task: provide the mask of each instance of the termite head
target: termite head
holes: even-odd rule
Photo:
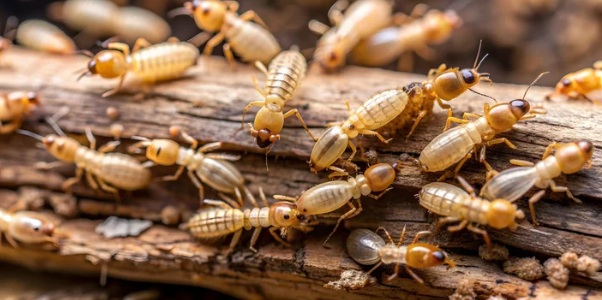
[[[269,214],[270,218],[270,222],[273,226],[282,227],[300,227],[308,225],[308,222],[312,222],[312,218],[309,215],[301,214],[294,203],[281,201],[275,203],[270,206]]]
[[[122,52],[115,50],[103,50],[96,54],[93,58],[88,64],[88,69],[90,73],[95,75],[97,74],[105,78],[115,78],[120,76],[124,74],[127,70],[128,65],[126,61],[125,56]]]
[[[146,157],[150,160],[160,165],[173,165],[176,163],[178,156],[180,147],[179,144],[172,140],[166,139],[154,139],[146,142]]]
[[[453,31],[458,28],[462,25],[462,19],[458,16],[456,12],[451,10],[444,12],[436,10],[431,10],[425,15],[424,19],[425,23],[426,35],[428,40],[434,43],[441,43],[449,39]]]
[[[350,38],[341,38],[334,30],[330,30],[323,35],[319,42],[313,58],[325,71],[333,71],[344,65],[347,52],[353,48],[347,45]]]
[[[582,70],[564,76],[556,85],[555,89],[558,94],[568,95],[572,97],[581,94],[586,94],[598,88],[599,88],[599,81],[598,77],[593,69],[590,68]]]
[[[393,166],[386,163],[378,163],[368,168],[364,173],[367,183],[370,188],[371,192],[380,192],[385,190],[389,188],[392,184],[396,177],[396,172]]]
[[[220,1],[194,0],[195,1],[185,3],[183,7],[191,11],[196,24],[200,29],[210,32],[216,32],[220,30],[224,22],[226,12],[228,11],[228,6]]]
[[[501,229],[508,228],[512,230],[516,229],[517,225],[515,222],[515,219],[520,219],[524,218],[524,213],[509,201],[505,199],[497,199],[492,201],[486,215],[488,225],[496,229]]]
[[[42,143],[48,152],[56,158],[63,161],[68,162],[73,162],[74,160],[77,149],[81,146],[79,142],[69,137],[62,136],[58,136],[54,134],[51,134],[46,136],[42,139]]]
[[[591,161],[594,149],[592,142],[585,140],[581,140],[576,142],[559,144],[556,148],[556,152],[554,155],[557,159],[561,168],[562,172],[566,174],[570,174],[575,173],[582,169],[585,164]]]
[[[32,91],[26,92],[18,91],[20,92],[12,92],[7,95],[9,105],[17,104],[19,106],[23,107],[25,113],[29,112],[31,108],[40,104],[39,98],[37,93]]]
[[[14,238],[19,241],[29,243],[37,243],[49,241],[53,241],[52,236],[54,233],[55,225],[44,217],[43,215],[31,212],[18,212],[13,216],[12,221],[9,225],[8,233]]]
[[[256,140],[257,145],[261,148],[265,148],[268,147],[280,139],[280,133],[282,130],[284,122],[284,117],[280,109],[272,110],[266,105],[261,108],[256,115],[253,126],[251,130],[251,134]]]
[[[424,243],[413,243],[407,247],[406,261],[408,266],[416,268],[425,268],[434,267],[446,263],[451,267],[455,267],[455,263],[451,260],[446,252],[442,250],[438,247],[430,244]]]
[[[489,111],[486,116],[488,122],[490,126],[499,132],[502,132],[510,129],[522,118],[529,113],[530,109],[530,105],[528,101],[521,99],[517,99],[505,104],[501,104],[493,106]]]

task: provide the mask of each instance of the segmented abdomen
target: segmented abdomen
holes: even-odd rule
[[[23,46],[40,51],[63,54],[71,54],[75,52],[76,48],[75,43],[62,31],[57,27],[52,24],[39,20],[27,20],[20,25],[17,30],[16,39]]]
[[[359,121],[351,122],[359,129],[375,130],[387,124],[399,115],[404,109],[408,101],[408,96],[402,89],[393,89],[391,90],[386,90],[375,95],[370,98],[361,106],[356,109],[350,116],[350,120],[356,115]]]
[[[264,28],[257,24],[240,20],[237,16],[230,15],[226,17],[225,25],[228,29],[222,31],[226,37],[233,51],[240,56],[242,60],[248,62],[259,61],[267,65],[281,50],[280,46],[271,33]]]
[[[191,44],[182,42],[167,42],[154,45],[140,50],[131,54],[132,71],[144,82],[150,83],[158,81],[168,80],[178,78],[190,67],[196,64],[199,53],[198,49]]]
[[[119,153],[108,153],[110,154],[99,155],[98,167],[90,169],[90,172],[107,183],[116,188],[126,190],[137,190],[146,187],[151,181],[151,173],[149,169],[141,165],[139,161],[130,156]]]
[[[294,50],[290,50],[282,52],[271,61],[268,70],[268,75],[265,87],[265,91],[268,96],[272,95],[280,98],[284,101],[290,100],[294,91],[305,74],[307,66],[306,61],[302,54],[298,51]]]
[[[243,186],[244,180],[239,170],[234,165],[227,161],[208,158],[204,158],[201,166],[195,171],[202,181],[217,191],[228,193],[234,193],[237,188]]]
[[[346,181],[339,180],[337,181],[332,181],[323,183],[313,187],[303,193],[297,202],[298,209],[304,213],[312,215],[322,214],[331,212],[343,206],[353,197],[351,184]]]
[[[217,208],[204,211],[202,211],[191,218],[187,224],[187,228],[190,230],[191,234],[198,238],[208,238],[224,236],[242,229],[244,225],[244,213],[238,209],[221,209]]]
[[[422,189],[419,195],[419,199],[420,205],[433,212],[439,215],[453,217],[481,224],[487,224],[485,213],[487,212],[490,202],[479,198],[473,198],[465,191],[451,184],[437,182],[425,185]]]
[[[466,124],[455,127],[444,132],[431,141],[422,151],[419,157],[419,160],[424,170],[430,172],[435,172],[445,170],[459,161],[467,155],[473,148],[476,144],[481,142],[480,136],[471,137],[469,128],[467,126],[471,124]],[[474,139],[478,137],[478,141]]]
[[[338,159],[345,151],[348,145],[349,139],[348,135],[344,132],[340,126],[334,126],[327,129],[320,137],[313,147],[310,158],[312,170],[316,172],[328,167]]]

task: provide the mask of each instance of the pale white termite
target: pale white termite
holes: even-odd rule
[[[430,231],[422,231],[417,233],[412,243],[408,245],[402,245],[403,240],[405,233],[405,225],[397,245],[393,240],[390,235],[383,227],[379,227],[376,232],[383,230],[388,238],[389,243],[385,243],[382,237],[373,231],[366,229],[356,229],[350,233],[346,241],[347,254],[358,263],[362,265],[376,265],[366,274],[369,274],[382,265],[395,264],[395,269],[393,274],[388,277],[389,282],[399,275],[400,271],[400,266],[403,265],[408,274],[412,276],[416,281],[422,284],[423,280],[411,270],[412,268],[423,269],[437,266],[445,263],[454,268],[455,264],[449,257],[447,253],[436,246],[431,244],[418,242],[419,237],[430,234]]]
[[[481,191],[481,196],[490,199],[504,198],[510,201],[514,201],[520,198],[534,186],[538,187],[542,190],[533,195],[529,200],[529,206],[533,223],[538,224],[536,218],[534,205],[542,198],[545,193],[545,189],[549,188],[555,192],[566,192],[567,196],[580,204],[581,200],[575,198],[567,187],[561,186],[557,186],[553,179],[563,174],[572,174],[577,172],[583,168],[590,168],[592,163],[591,159],[594,149],[593,145],[590,141],[584,140],[570,143],[552,143],[546,149],[541,160],[535,164],[531,162],[519,160],[511,160],[512,163],[521,166],[519,167],[511,168],[498,173],[494,171],[489,171],[488,178],[495,174],[483,187]],[[554,155],[550,155],[554,149],[555,151]]]
[[[46,216],[40,213],[29,211],[10,212],[0,208],[0,239],[3,232],[7,240],[13,247],[18,248],[18,242],[31,243],[56,242],[56,238],[53,236],[55,229],[55,224]]]
[[[356,147],[350,139],[357,137],[359,134],[370,135],[374,135],[384,143],[389,143],[382,135],[375,131],[397,117],[405,108],[409,98],[406,92],[402,89],[391,89],[380,92],[371,97],[359,107],[352,112],[348,102],[347,106],[350,113],[349,117],[345,122],[341,122],[329,124],[330,127],[319,137],[312,150],[310,160],[310,167],[313,172],[317,172],[324,169],[328,168],[332,169],[331,165],[344,153],[348,145],[353,150],[348,160],[349,162],[353,158],[356,152]]]
[[[293,203],[282,201],[269,205],[261,188],[260,193],[264,205],[261,209],[252,197],[249,199],[255,208],[242,210],[236,203],[226,198],[230,205],[221,201],[205,199],[205,203],[215,206],[217,208],[203,210],[194,216],[186,223],[185,227],[189,230],[193,236],[203,239],[208,239],[225,236],[234,233],[228,252],[232,251],[238,242],[242,233],[243,229],[250,230],[255,228],[248,248],[255,252],[257,251],[254,246],[262,229],[269,227],[270,234],[279,242],[286,246],[290,247],[291,245],[283,239],[287,234],[288,228],[295,228],[305,232],[310,231],[313,225],[317,224],[316,220],[311,216],[301,213]],[[280,229],[280,235],[276,232]]]
[[[39,99],[37,93],[33,92],[16,91],[6,94],[0,96],[0,134],[7,134],[13,132],[17,129],[20,128],[24,118],[34,107],[39,105]]]
[[[486,147],[502,143],[513,149],[517,148],[507,138],[495,138],[499,133],[509,130],[521,120],[533,118],[537,114],[546,113],[541,109],[531,109],[529,102],[523,99],[528,91],[527,89],[522,99],[518,99],[505,103],[500,103],[490,107],[486,102],[484,106],[484,116],[468,113],[464,113],[462,120],[451,116],[451,110],[448,111],[448,116],[444,132],[435,138],[423,149],[418,160],[424,172],[436,172],[445,170],[456,164],[453,173],[454,177],[467,160],[471,157],[478,147],[481,147],[480,160],[485,163]],[[448,130],[451,122],[460,123],[460,125]],[[442,175],[441,180],[451,175],[449,171]],[[529,87],[533,85],[543,74],[541,74]]]
[[[491,242],[486,230],[477,227],[480,225],[487,225],[497,229],[508,228],[514,230],[519,226],[515,223],[515,219],[523,219],[525,214],[509,201],[505,199],[496,199],[492,201],[481,198],[476,195],[473,187],[465,181],[462,177],[458,177],[458,181],[461,183],[465,190],[447,183],[437,182],[428,184],[424,186],[418,195],[420,205],[434,213],[446,217],[439,220],[439,224],[454,222],[460,222],[460,224],[448,227],[448,231],[453,232],[461,230],[465,228],[473,232],[483,236],[488,247],[490,247]]]
[[[112,25],[114,34],[121,40],[127,43],[134,43],[137,39],[142,38],[149,41],[151,44],[163,42],[171,35],[171,29],[169,25],[164,19],[150,11],[139,7],[130,6],[118,9],[116,16],[111,24]],[[173,55],[178,55],[174,53]]]
[[[241,57],[242,61],[249,62],[259,61],[267,65],[277,54],[281,52],[281,48],[276,40],[268,30],[265,24],[254,11],[248,11],[239,16],[237,12],[240,5],[235,1],[205,0],[193,0],[195,1],[185,3],[183,8],[176,12],[191,15],[200,29],[206,32],[213,33],[217,32],[219,33],[208,41],[204,49],[204,55],[210,55],[214,48],[225,39],[227,42],[223,47],[225,56],[231,64],[235,61],[232,51]],[[203,32],[190,40],[194,43],[201,44],[197,40],[206,40]],[[257,23],[250,22],[252,20]]]
[[[222,144],[218,142],[207,144],[197,149],[198,145],[198,141],[183,131],[180,127],[172,126],[169,130],[172,136],[182,136],[186,142],[191,144],[190,148],[182,147],[175,141],[167,139],[155,139],[151,140],[144,138],[136,137],[143,140],[131,146],[129,150],[133,152],[140,148],[146,148],[146,158],[157,164],[166,166],[173,165],[179,165],[178,169],[174,175],[164,177],[163,180],[169,181],[178,179],[186,168],[188,176],[199,190],[199,196],[202,205],[204,198],[204,188],[202,183],[205,183],[217,191],[224,193],[235,195],[239,204],[242,205],[243,195],[249,196],[250,194],[244,184],[244,178],[240,172],[230,161],[240,160],[240,156],[221,153],[207,153],[221,148]]]
[[[180,77],[185,73],[187,69],[196,64],[199,53],[198,49],[194,46],[188,43],[173,40],[168,42],[151,45],[145,39],[138,39],[132,50],[131,55],[128,44],[118,43],[108,43],[108,50],[104,50],[98,53],[92,58],[88,64],[88,72],[82,74],[80,77],[87,75],[99,75],[104,78],[119,78],[119,83],[114,89],[103,94],[104,97],[114,94],[119,91],[123,83],[127,73],[131,73],[147,87],[156,82],[175,79]]]
[[[68,0],[60,4],[60,7],[55,7],[55,3],[52,4],[50,14],[54,19],[58,19],[65,23],[68,27],[74,30],[81,31],[84,35],[88,35],[95,38],[114,35],[114,31],[112,25],[114,21],[118,16],[119,7],[111,1],[105,0]]]
[[[25,47],[40,51],[58,54],[72,54],[76,52],[76,46],[72,39],[70,38],[56,26],[41,20],[28,20],[19,25],[16,35],[17,42]]]
[[[388,0],[359,0],[351,3],[343,15],[342,10],[350,4],[345,0],[339,0],[333,5],[328,14],[330,20],[334,27],[330,28],[326,25],[314,20],[309,23],[310,30],[322,35],[316,47],[313,60],[322,67],[325,71],[332,71],[336,70],[344,65],[346,56],[361,40],[370,36],[389,24],[392,18],[392,6],[393,2]]]
[[[324,242],[324,245],[334,233],[342,221],[354,217],[362,211],[362,206],[360,200],[361,196],[368,196],[374,199],[378,199],[391,188],[391,186],[396,177],[396,165],[392,166],[385,163],[379,163],[368,168],[363,175],[358,175],[347,180],[338,180],[325,182],[317,185],[305,191],[299,196],[295,198],[275,194],[274,198],[278,200],[284,200],[295,201],[298,210],[303,213],[311,215],[318,215],[332,212],[347,204],[351,209],[340,216],[333,230]],[[356,200],[358,207],[353,206],[352,199]],[[376,192],[380,192],[378,195],[372,194]]]
[[[251,135],[256,138],[257,145],[261,148],[265,148],[270,146],[280,139],[280,132],[282,131],[285,119],[295,115],[307,131],[311,138],[315,140],[314,136],[308,128],[297,109],[292,109],[283,114],[283,109],[287,101],[291,100],[294,92],[305,74],[307,65],[304,57],[298,50],[290,50],[282,52],[275,57],[266,69],[264,65],[260,62],[256,62],[257,67],[266,75],[267,79],[264,89],[260,88],[255,79],[255,89],[263,96],[264,100],[256,101],[250,103],[244,108],[241,129],[244,124],[245,115],[251,107],[256,106],[261,107],[256,116],[253,124],[249,124]]]

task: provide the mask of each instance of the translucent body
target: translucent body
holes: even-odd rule
[[[420,205],[436,214],[444,216],[453,217],[484,225],[488,225],[487,218],[487,213],[489,209],[490,202],[479,198],[474,199],[464,190],[453,185],[439,182],[426,184],[422,189],[419,195]]]
[[[277,54],[282,51],[277,41],[269,31],[258,24],[240,19],[236,14],[231,13],[227,13],[225,17],[224,24],[221,30],[234,52],[240,56],[243,61],[248,62],[259,61],[267,65]]]
[[[61,15],[63,22],[69,27],[75,30],[84,31],[88,34],[98,36],[113,35],[113,29],[111,25],[118,14],[119,7],[112,2],[107,0],[68,0],[63,3]]]
[[[378,235],[372,231],[367,229],[356,229],[350,233],[346,241],[346,246],[347,252],[351,258],[361,265],[373,265],[380,262],[379,249],[386,245],[385,241]]]
[[[178,78],[182,76],[187,69],[196,64],[199,53],[198,49],[189,43],[181,42],[174,43],[170,42],[166,42],[147,47],[133,53],[127,58],[130,70],[145,83],[150,83]]]
[[[350,113],[349,119],[340,125],[334,126],[325,131],[315,144],[312,150],[310,161],[313,171],[319,171],[328,167],[336,161],[346,149],[349,143],[349,139],[354,138],[364,130],[375,130],[385,125],[398,116],[405,108],[409,98],[407,94],[401,89],[394,89],[381,92],[373,96],[356,109]]]
[[[538,179],[537,169],[533,167],[515,167],[503,171],[487,182],[483,187],[481,191],[482,196],[488,199],[504,198],[510,201],[514,201],[518,199],[531,189]]]
[[[326,32],[318,42],[316,50],[314,54],[314,60],[327,70],[331,71],[343,66],[346,56],[360,40],[373,34],[390,23],[392,11],[392,5],[391,1],[383,0],[360,0],[352,3],[345,12],[341,19],[340,23]]]
[[[22,45],[29,48],[40,51],[59,54],[71,54],[76,51],[76,47],[73,41],[62,31],[57,27],[47,22],[40,20],[27,20],[19,25],[16,35],[16,40]]]
[[[555,93],[573,98],[587,97],[591,93],[598,91],[602,88],[602,61],[599,61],[594,64],[594,68],[586,68],[566,75],[556,84]],[[596,103],[601,103],[602,99],[597,98],[593,99]]]
[[[118,11],[117,17],[113,19],[112,27],[114,32],[119,38],[121,40],[128,43],[133,43],[139,38],[143,38],[152,43],[157,43],[165,41],[171,35],[171,28],[164,19],[148,10],[133,6],[120,8]]]
[[[363,40],[355,47],[351,53],[351,58],[354,63],[366,66],[383,66],[391,63],[403,53],[409,51],[419,51],[428,45],[441,43],[449,39],[453,31],[460,26],[461,21],[455,12],[451,11],[443,12],[436,10],[431,10],[422,18],[414,20],[400,26],[394,26],[385,28]]]
[[[233,194],[240,193],[244,185],[244,179],[238,169],[231,163],[225,160],[214,159],[212,158],[203,157],[203,154],[198,153],[193,156],[192,161],[186,166],[190,168],[193,167],[196,175],[201,179],[201,181],[207,184],[212,188],[218,191]]]
[[[52,237],[55,227],[55,225],[44,215],[39,213],[28,211],[22,211],[13,213],[0,209],[0,232],[6,234],[9,241],[16,241],[26,243],[39,243],[53,241]]]
[[[25,92],[19,91],[17,92],[13,92],[0,96],[0,134],[5,134],[13,132],[22,125],[23,119],[35,106],[39,104],[37,94],[33,92]]]
[[[431,141],[422,151],[419,157],[419,160],[424,170],[430,172],[435,172],[445,170],[459,161],[463,158],[478,144],[482,143],[482,137],[491,131],[485,118],[481,117],[476,122],[460,125],[450,129],[441,134]]]

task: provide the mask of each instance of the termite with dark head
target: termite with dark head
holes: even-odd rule
[[[56,225],[45,215],[40,213],[29,211],[10,212],[0,208],[0,239],[3,232],[8,242],[14,247],[18,248],[18,242],[26,243],[30,244],[47,242],[56,243],[56,238],[54,235]]]
[[[602,105],[602,98],[599,93],[602,92],[602,61],[598,61],[594,63],[593,68],[586,68],[566,75],[556,84],[555,91],[547,95],[546,98],[549,99],[554,96],[559,95],[568,97],[570,99],[577,99],[581,98],[589,100],[598,105]]]

